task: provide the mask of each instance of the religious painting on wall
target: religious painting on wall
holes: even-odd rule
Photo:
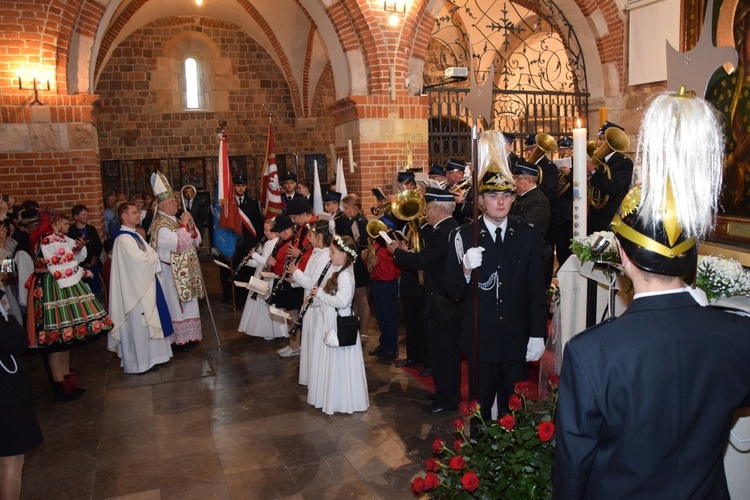
[[[233,179],[236,175],[242,174],[249,183],[252,180],[248,177],[247,164],[247,156],[229,156],[230,173]]]
[[[104,182],[111,182],[120,180],[120,162],[117,160],[112,160],[108,161],[101,161],[102,177]]]
[[[717,35],[717,46],[731,45],[736,48],[738,55],[737,67],[730,74],[725,66],[716,71],[709,82],[706,93],[706,99],[713,102],[721,115],[725,134],[726,162],[723,191],[720,206],[720,216],[716,234],[719,239],[750,244],[750,79],[744,77],[750,70],[750,3],[738,0],[715,0],[714,11],[714,28]]]
[[[151,192],[151,186],[150,181],[152,173],[162,168],[161,161],[160,159],[142,159],[140,160],[133,160],[133,167],[132,190],[133,193],[138,193]]]
[[[188,158],[179,160],[180,172],[180,186],[190,184],[194,186],[198,189],[206,189],[206,164],[204,158]]]
[[[311,183],[313,183],[314,177],[314,170],[316,162],[317,164],[320,185],[328,183],[327,160],[326,153],[307,153],[305,156],[305,167],[304,171],[305,175],[304,178]]]

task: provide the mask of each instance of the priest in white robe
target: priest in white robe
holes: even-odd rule
[[[108,349],[116,353],[121,360],[121,366],[126,373],[143,373],[158,364],[167,362],[172,356],[172,351],[168,337],[172,332],[172,325],[163,295],[158,292],[159,285],[156,277],[162,270],[157,252],[151,248],[135,230],[141,214],[134,203],[123,203],[118,210],[122,225],[115,237],[112,260],[109,301],[110,316],[115,325],[110,331],[108,339]]]
[[[160,172],[154,172],[151,181],[155,197],[159,200],[158,211],[153,220],[150,229],[151,237],[150,244],[157,252],[164,271],[158,277],[163,290],[172,320],[174,333],[170,338],[173,348],[179,350],[195,346],[202,338],[201,324],[198,300],[204,297],[204,289],[198,256],[196,249],[200,246],[201,238],[189,211],[185,210],[178,220],[176,216],[180,206],[166,179]]]

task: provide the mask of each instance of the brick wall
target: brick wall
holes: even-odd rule
[[[315,89],[312,112],[314,126],[297,126],[289,88],[280,69],[263,47],[235,26],[215,20],[196,20],[192,18],[171,18],[155,22],[135,32],[120,44],[104,67],[96,89],[101,98],[101,110],[98,116],[100,156],[102,160],[122,160],[156,158],[179,158],[217,155],[218,144],[215,130],[220,120],[226,120],[230,155],[262,155],[265,151],[268,122],[267,113],[261,105],[267,103],[274,115],[274,132],[277,153],[327,152],[329,143],[333,142],[333,121],[327,108],[335,99],[332,73],[328,67]],[[231,60],[233,73],[239,78],[239,88],[229,91],[229,109],[225,111],[200,111],[159,113],[156,93],[149,88],[150,75],[157,69],[157,57],[164,57],[164,47],[172,38],[187,30],[202,32],[215,42],[222,57]],[[140,76],[134,80],[129,77],[134,74]]]

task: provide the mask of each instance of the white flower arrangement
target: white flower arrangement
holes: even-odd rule
[[[570,248],[582,263],[589,261],[599,262],[603,261],[620,263],[616,240],[613,232],[607,231],[597,231],[588,236],[577,238],[572,238]],[[610,243],[600,255],[595,255],[592,250],[592,247],[599,237],[606,239]]]
[[[738,261],[714,256],[698,256],[698,262],[696,280],[696,286],[704,291],[709,300],[715,301],[721,298],[736,296],[750,296],[750,272],[744,269]]]

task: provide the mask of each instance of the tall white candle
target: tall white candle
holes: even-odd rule
[[[354,160],[353,149],[352,140],[348,140],[348,157],[349,161],[350,173],[354,173]]]
[[[587,133],[586,128],[580,128],[580,119],[576,121],[578,128],[573,129],[573,235],[577,238],[587,236],[587,204],[588,200],[587,191],[586,153]]]

